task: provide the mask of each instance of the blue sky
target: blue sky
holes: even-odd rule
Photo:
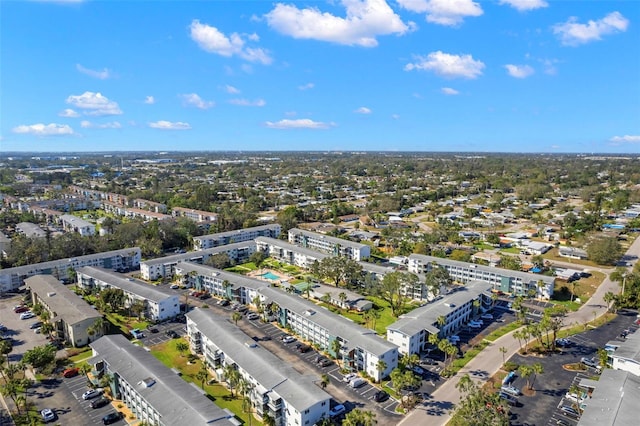
[[[0,151],[219,150],[285,150],[571,152],[640,153],[640,1],[466,0],[202,1],[65,1],[1,1],[0,6],[1,65],[0,84]]]

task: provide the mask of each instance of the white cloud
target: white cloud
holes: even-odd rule
[[[215,106],[215,102],[211,101],[207,101],[203,100],[200,96],[194,93],[189,94],[185,94],[179,95],[183,100],[184,104],[188,106],[192,106],[201,109],[208,109]]]
[[[116,121],[101,124],[93,123],[89,121],[85,120],[83,120],[80,124],[82,128],[86,128],[107,129],[119,129],[122,127],[120,123]]]
[[[346,10],[346,17],[335,16],[327,12],[321,12],[318,8],[314,7],[299,9],[294,5],[276,4],[275,8],[265,15],[268,25],[274,30],[297,39],[310,39],[331,42],[346,45],[356,45],[366,47],[374,47],[378,45],[377,36],[393,34],[401,35],[414,29],[416,24],[411,23],[405,24],[384,0],[342,0],[342,4]]]
[[[230,94],[239,94],[240,92],[240,90],[236,88],[235,87],[230,85],[226,85],[225,87],[225,91]]]
[[[507,64],[503,67],[505,67],[509,75],[515,78],[523,79],[528,77],[534,74],[534,70],[531,66],[527,65],[521,65]]]
[[[326,129],[335,125],[334,123],[317,122],[310,119],[283,119],[274,123],[269,121],[265,122],[265,125],[270,128],[277,129]]]
[[[626,31],[630,21],[617,11],[615,11],[596,21],[590,20],[585,24],[578,23],[576,17],[571,17],[564,23],[557,24],[553,26],[553,32],[559,37],[562,44],[569,46],[575,46],[588,43],[597,40],[601,40],[602,36]]]
[[[315,87],[314,83],[306,83],[306,84],[298,86],[298,89],[302,91],[308,90],[313,88]]]
[[[244,37],[237,33],[233,33],[228,36],[221,32],[215,27],[206,24],[202,24],[197,20],[193,20],[190,26],[190,34],[192,39],[205,51],[227,57],[237,56],[250,62],[257,62],[267,65],[272,63],[272,59],[269,55],[268,51],[261,48],[246,47]],[[256,39],[257,35],[252,35],[248,37],[244,36],[251,41]]]
[[[70,135],[75,134],[73,130],[70,126],[65,124],[61,124],[51,123],[47,125],[38,123],[40,124],[25,125],[21,125],[14,128],[11,130],[15,133],[22,134],[31,134],[39,136],[51,136]]]
[[[618,144],[627,143],[636,144],[640,144],[640,135],[626,135],[622,136],[615,136],[610,139],[610,141],[617,145]]]
[[[527,11],[536,9],[540,8],[544,8],[548,7],[548,3],[544,0],[500,0],[500,5],[508,5],[520,11]]]
[[[444,87],[440,90],[443,94],[451,96],[460,94],[459,93],[459,91],[449,87]]]
[[[361,107],[357,109],[353,112],[360,114],[371,114],[372,112],[372,110],[366,107]]]
[[[80,64],[76,64],[76,68],[79,72],[92,77],[102,80],[108,79],[108,78],[112,77],[112,75],[110,71],[106,68],[105,68],[101,71],[92,70],[84,67]]]
[[[186,130],[191,129],[190,123],[180,122],[173,122],[162,120],[154,122],[150,122],[148,125],[152,128],[164,130]]]
[[[391,117],[392,119],[396,120],[400,118],[400,115],[398,114],[392,114]]]
[[[240,106],[254,106],[261,107],[266,105],[266,102],[262,99],[257,99],[253,101],[241,98],[236,98],[238,99],[233,99],[229,100],[229,103]]]
[[[447,78],[461,78],[474,79],[482,75],[482,71],[485,67],[484,63],[478,60],[474,60],[471,55],[456,55],[445,53],[441,51],[437,51],[428,54],[426,57],[422,56],[415,56],[416,62],[407,64],[404,68],[406,71],[419,70],[432,71],[438,75]]]
[[[123,114],[117,103],[108,99],[101,94],[87,91],[81,95],[71,95],[66,100],[67,103],[77,108],[83,110],[84,115],[95,116],[118,115]]]
[[[61,117],[63,117],[72,118],[79,117],[80,115],[79,113],[72,109],[65,109],[59,113],[57,114]]]
[[[550,75],[554,75],[557,73],[557,69],[555,65],[555,64],[559,62],[557,59],[541,59],[540,61],[543,65],[544,69],[544,73]]]
[[[431,23],[448,26],[456,26],[462,23],[466,17],[477,17],[483,15],[483,10],[479,4],[471,0],[397,0],[400,6],[413,12],[420,13],[426,13],[426,20]]]
[[[146,96],[145,99],[144,103],[147,104],[155,104],[156,100],[155,100],[154,96]]]

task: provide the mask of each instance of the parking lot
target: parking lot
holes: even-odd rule
[[[1,311],[0,322],[8,329],[0,333],[7,338],[9,338],[13,346],[13,350],[9,355],[9,361],[14,362],[19,361],[25,352],[37,346],[41,346],[48,343],[45,335],[37,334],[29,326],[39,320],[38,318],[20,320],[20,314],[14,312],[14,307],[21,304],[22,300],[22,295],[15,295],[10,297],[4,297],[0,298],[0,313]]]
[[[565,396],[573,384],[577,385],[582,378],[591,378],[599,374],[595,368],[588,367],[586,371],[578,372],[565,370],[562,365],[574,363],[580,363],[582,357],[597,357],[597,350],[604,347],[607,342],[617,339],[623,330],[628,329],[633,332],[639,328],[633,323],[636,318],[636,312],[624,311],[610,322],[596,329],[592,329],[568,338],[574,345],[562,349],[560,353],[542,357],[528,357],[516,355],[510,359],[517,364],[528,364],[541,363],[544,369],[543,374],[538,375],[534,384],[535,394],[531,396],[520,396],[518,406],[510,408],[513,415],[511,425],[557,425],[560,420],[570,426],[577,425],[577,419],[564,415],[561,410],[561,406],[573,406],[572,401]],[[523,389],[526,385],[526,380],[518,376],[514,383],[515,388]],[[588,404],[588,397],[584,403]]]
[[[85,422],[81,424],[102,425],[102,418],[109,413],[117,411],[117,407],[114,407],[113,403],[107,405],[96,409],[91,408],[91,402],[99,397],[88,400],[82,400],[82,395],[88,388],[88,379],[84,375],[79,375],[75,377],[62,379],[62,383],[61,390],[69,394],[75,399],[79,406],[78,410],[81,411],[84,416]],[[127,423],[123,418],[113,425],[126,425]],[[77,423],[68,423],[72,425]]]

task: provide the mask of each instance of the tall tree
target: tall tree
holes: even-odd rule
[[[418,281],[418,277],[412,273],[395,271],[385,275],[379,287],[379,296],[384,300],[389,303],[393,316],[397,317],[402,313],[409,298],[406,292],[406,288],[412,288]]]

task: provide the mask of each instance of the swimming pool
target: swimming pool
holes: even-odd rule
[[[278,280],[281,278],[271,272],[265,272],[267,273],[260,274],[261,277],[271,280]]]

